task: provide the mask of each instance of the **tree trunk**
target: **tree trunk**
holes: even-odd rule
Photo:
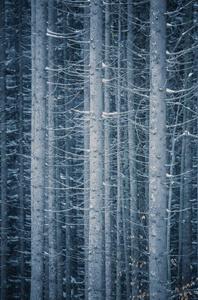
[[[117,78],[118,76],[117,85],[117,139],[117,214],[117,267],[116,296],[116,300],[121,300],[122,296],[122,288],[121,284],[122,270],[122,259],[121,246],[122,226],[121,205],[121,190],[122,188],[121,171],[121,119],[120,115],[121,109],[121,54],[121,12],[120,1],[119,4],[118,26],[118,65]]]
[[[66,175],[65,173],[66,181],[66,188],[67,186],[65,198],[66,204],[65,209],[66,207],[66,214],[65,218],[66,228],[66,261],[65,265],[66,269],[66,299],[71,300],[71,275],[72,269],[71,271],[72,265],[71,259],[72,251],[71,226],[72,220],[71,210],[72,188],[73,183],[71,179],[72,173],[72,145],[71,132],[72,125],[70,112],[71,108],[71,103],[68,96],[68,91],[66,91],[65,94],[66,103],[65,104],[66,116],[66,120],[65,125],[67,129],[67,135],[65,151],[66,151]],[[65,75],[65,79],[67,83],[67,75]]]
[[[111,177],[110,167],[111,163],[110,154],[110,123],[109,125],[110,120],[109,116],[110,110],[110,92],[108,82],[110,79],[110,0],[107,0],[105,4],[105,67],[104,71],[105,75],[104,92],[104,109],[105,113],[104,132],[104,147],[105,153],[104,170],[105,202],[105,277],[106,299],[112,300],[112,270],[111,253],[112,249],[111,240],[111,182],[110,175]]]
[[[183,193],[182,232],[182,286],[190,283],[192,279],[192,274],[191,266],[192,260],[192,206],[191,202],[193,198],[192,193],[192,159],[193,153],[191,143],[191,138],[188,136],[184,136],[183,140],[184,146],[184,176]],[[191,23],[192,17],[192,3],[186,7],[185,12],[185,29],[187,32],[185,36],[185,48],[188,49],[191,47],[191,31],[190,29],[193,23]],[[184,126],[183,130],[188,132],[192,132],[191,128],[192,128],[190,121],[192,118],[192,100],[189,99],[189,95],[187,91],[187,95],[184,98],[184,115],[186,115],[186,119],[187,123]],[[192,67],[192,58],[190,54],[186,51],[184,58],[184,89],[190,88],[191,84],[189,81],[189,74]],[[186,4],[190,3],[186,0]]]
[[[64,76],[64,83],[66,87],[64,92],[65,104],[65,112],[66,110],[65,119],[66,136],[65,143],[65,159],[66,163],[65,174],[65,183],[66,187],[65,202],[66,213],[65,218],[66,227],[65,236],[65,244],[66,242],[65,249],[66,253],[65,254],[65,266],[66,288],[66,299],[71,300],[71,291],[72,287],[71,285],[72,263],[71,259],[72,249],[71,228],[72,219],[71,210],[71,201],[72,187],[73,183],[71,179],[72,173],[72,135],[71,137],[73,124],[72,121],[72,115],[71,113],[72,103],[69,97],[69,86],[68,84],[69,80],[69,76],[65,71]],[[64,45],[64,66],[66,70],[69,66],[69,61],[73,59],[72,55],[74,50],[69,48],[69,43],[66,41]],[[73,22],[72,15],[65,12],[64,15],[64,27],[66,34],[69,34],[68,27],[72,28]]]
[[[54,131],[55,127],[54,114],[55,107],[54,103],[55,99],[55,78],[53,69],[55,68],[54,59],[55,61],[55,38],[49,35],[48,40],[48,192],[48,207],[49,211],[48,216],[48,226],[49,230],[48,239],[49,267],[49,300],[56,299],[56,278],[57,272],[56,265],[57,267],[56,254],[56,216],[55,209],[56,211],[55,178],[55,159],[54,161],[55,153],[55,135]],[[55,32],[55,24],[56,20],[55,13],[55,0],[48,0],[48,28],[49,32]]]
[[[39,299],[43,299],[43,280],[44,276],[43,267],[44,243],[44,210],[45,188],[45,128],[46,124],[45,119],[46,75],[45,69],[46,65],[45,37],[46,35],[46,4],[45,0],[32,0],[32,35],[35,31],[35,37],[32,38],[32,111],[31,152],[31,269],[31,300]]]
[[[6,109],[5,111],[6,103],[6,88],[5,57],[6,59],[5,52],[5,1],[3,0],[0,3],[0,9],[1,13],[0,22],[0,87],[1,101],[0,105],[1,109],[1,300],[7,300],[7,207],[6,203],[7,195],[7,168],[6,145]]]
[[[166,105],[165,101],[166,95],[166,60],[165,56],[166,52],[166,18],[165,20],[166,5],[165,1],[157,0],[151,0],[150,5],[150,76],[151,80],[150,85],[150,112],[149,135],[149,251],[150,255],[149,260],[150,297],[153,300],[167,300],[167,294],[166,286],[167,282],[167,267],[166,242],[167,238],[166,227],[166,169],[165,165],[166,161]]]
[[[89,17],[90,10],[89,6],[84,6],[84,28],[85,32],[84,37],[84,90],[84,109],[85,113],[84,118],[85,118],[84,125],[84,239],[85,257],[84,255],[85,261],[85,300],[88,300],[88,260],[89,238],[89,186],[90,188],[89,179],[90,173],[89,156],[90,140],[89,131],[89,127],[90,123],[88,117],[88,113],[90,110],[90,94],[89,71],[89,44],[90,34],[89,30],[90,24],[90,15]]]
[[[22,0],[18,0],[16,3],[16,16],[17,16],[16,20],[18,32],[16,36],[16,43],[15,43],[17,59],[16,62],[16,72],[17,76],[16,76],[18,91],[18,97],[17,101],[18,105],[18,113],[19,135],[19,146],[18,150],[19,152],[19,157],[18,161],[19,167],[19,209],[20,223],[19,227],[20,229],[19,233],[20,241],[20,275],[21,279],[20,294],[21,300],[25,299],[25,259],[24,255],[25,249],[25,212],[24,205],[25,207],[24,186],[24,145],[23,147],[24,139],[24,116],[23,109],[24,111],[23,90],[23,73],[22,69],[23,63],[22,59],[23,55],[22,44],[22,8],[23,4],[24,4]]]
[[[102,28],[101,24],[102,16],[102,0],[91,0],[90,17],[90,203],[89,226],[89,258],[88,277],[89,283],[88,300],[102,300],[102,284],[103,280],[102,275],[103,255],[102,251],[103,247],[102,229],[103,229],[102,221],[103,187],[103,134],[102,113],[103,109],[102,100],[102,56]]]
[[[181,289],[182,283],[182,255],[183,237],[183,215],[184,197],[184,158],[185,152],[184,139],[184,135],[182,138],[181,161],[181,165],[180,172],[181,175],[180,178],[180,186],[179,203],[180,207],[179,216],[179,229],[178,240],[179,238],[178,247],[178,271],[179,285]],[[185,123],[186,118],[184,113],[183,118],[183,122]]]
[[[172,211],[171,213],[172,208],[173,192],[173,187],[174,181],[173,177],[174,175],[175,155],[175,147],[176,139],[175,141],[176,135],[176,125],[173,129],[172,138],[171,156],[170,167],[169,175],[170,175],[169,189],[168,194],[168,201],[167,226],[167,271],[168,287],[168,291],[171,291],[172,274],[171,269],[171,223]],[[175,124],[178,124],[179,110],[179,105],[176,114],[176,120]]]
[[[137,262],[139,261],[138,256],[138,239],[137,216],[137,193],[136,158],[136,143],[135,128],[134,124],[135,120],[135,102],[132,91],[134,83],[134,76],[133,71],[134,67],[133,62],[133,27],[132,23],[133,13],[133,1],[128,0],[127,5],[128,20],[127,21],[128,28],[127,45],[127,76],[128,98],[128,132],[129,154],[129,165],[130,187],[130,207],[131,229],[131,254],[132,268],[131,273],[132,293],[132,297],[137,297],[138,293],[138,267]]]

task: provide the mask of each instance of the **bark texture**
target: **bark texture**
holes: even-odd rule
[[[85,113],[84,118],[85,118],[84,125],[84,237],[85,259],[85,300],[89,299],[88,298],[88,260],[89,238],[89,190],[90,184],[89,179],[90,173],[89,156],[90,140],[89,131],[89,127],[90,123],[88,117],[87,112],[90,111],[90,94],[89,71],[89,42],[90,34],[89,30],[90,22],[89,16],[90,10],[89,6],[84,6],[84,31],[85,29],[84,38],[84,42],[85,40],[84,47],[84,109]]]
[[[46,31],[46,4],[45,0],[32,0],[32,23],[33,29],[32,48],[32,125],[31,148],[31,268],[31,300],[39,299],[43,300],[43,280],[44,276],[43,267],[44,243],[44,236],[43,232],[44,228],[44,209],[45,187],[45,128],[46,124],[45,117],[46,77],[45,69],[46,65],[46,47],[45,43]]]
[[[0,110],[1,124],[1,269],[0,267],[1,273],[1,300],[7,300],[7,207],[6,203],[7,195],[7,168],[6,145],[6,93],[5,58],[5,2],[4,0],[0,2],[0,10],[1,14],[0,21],[0,87],[1,101],[0,106],[1,112]]]
[[[110,72],[110,2],[111,1],[107,0],[105,7],[105,68],[104,72],[105,74],[104,97],[104,110],[106,114],[104,125],[104,141],[105,158],[104,167],[105,197],[105,277],[106,299],[112,300],[112,266],[111,253],[112,249],[111,232],[111,209],[112,211],[111,204],[111,178],[110,180],[111,173],[110,169],[111,165],[110,150],[110,133],[111,135],[110,126],[110,118],[107,116],[110,112],[110,90],[109,86]]]
[[[91,300],[97,300],[102,299],[102,288],[103,290],[102,281],[102,269],[103,261],[102,246],[103,242],[102,233],[103,229],[102,222],[103,186],[103,136],[102,113],[103,109],[102,100],[102,30],[101,22],[102,18],[102,4],[101,0],[92,0],[90,9],[90,195],[89,228],[89,255],[88,278],[89,282],[88,299]]]
[[[166,1],[156,0],[151,0],[150,5],[150,81],[150,111],[149,134],[149,250],[150,254],[149,259],[150,296],[151,300],[163,300],[167,299],[167,292],[166,288],[167,280],[167,274],[166,241],[167,240],[166,225],[166,169],[165,165],[166,161],[166,105],[165,101],[166,95],[166,62],[165,58],[166,50],[166,20],[165,16],[166,8]]]
[[[132,264],[131,273],[132,293],[132,297],[137,297],[138,293],[138,267],[137,262],[139,261],[138,256],[138,239],[137,216],[137,189],[136,166],[136,146],[135,121],[135,101],[132,90],[134,86],[134,76],[133,53],[133,24],[132,20],[133,16],[133,2],[129,0],[127,3],[128,20],[127,21],[128,28],[127,45],[127,74],[128,96],[128,132],[129,154],[129,165],[130,187],[130,203],[131,233],[131,258]]]
[[[53,70],[55,66],[54,62],[55,56],[55,44],[56,42],[54,37],[48,36],[48,68],[49,66],[48,75],[48,199],[49,211],[48,215],[49,237],[48,243],[49,261],[49,300],[56,299],[56,277],[57,273],[56,246],[56,215],[55,211],[56,209],[56,205],[55,184],[55,158],[55,135],[54,131],[55,125],[54,116],[55,104],[54,106],[55,98],[55,78]],[[55,0],[48,0],[48,28],[50,32],[55,32],[55,23],[56,19],[55,12]]]

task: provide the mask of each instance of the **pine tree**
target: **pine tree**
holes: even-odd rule
[[[39,299],[43,299],[43,289],[44,285],[43,281],[44,275],[44,263],[43,259],[44,253],[44,210],[45,188],[45,138],[46,116],[46,104],[45,106],[46,99],[46,48],[45,42],[46,34],[46,2],[43,0],[32,0],[32,118],[31,141],[31,296],[31,300]]]
[[[97,300],[102,299],[102,290],[103,288],[102,284],[103,280],[102,275],[103,255],[102,250],[103,248],[102,243],[103,227],[102,223],[103,191],[103,130],[102,113],[103,109],[102,92],[102,28],[101,24],[102,14],[102,4],[101,0],[92,0],[90,10],[90,195],[89,228],[89,243],[88,280],[89,284],[88,295],[88,300]]]
[[[149,144],[149,267],[150,293],[151,300],[167,299],[167,291],[166,287],[167,281],[166,239],[166,189],[166,105],[166,57],[166,20],[165,15],[166,9],[166,5],[165,1],[155,0],[151,0],[150,5],[150,90],[150,101]]]

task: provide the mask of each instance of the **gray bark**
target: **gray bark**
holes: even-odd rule
[[[46,85],[46,74],[45,70],[46,64],[45,38],[46,34],[46,2],[43,0],[32,0],[32,27],[33,35],[35,29],[35,37],[32,38],[32,121],[31,144],[31,294],[30,296],[31,300],[39,299],[43,299],[43,285],[44,271],[43,266],[44,244],[44,209],[45,187],[45,124],[46,126],[45,117],[45,107]]]
[[[64,93],[65,101],[65,112],[66,110],[65,119],[66,136],[65,145],[65,159],[66,163],[65,174],[65,182],[66,186],[65,203],[66,212],[65,219],[66,226],[65,237],[65,244],[66,242],[65,248],[66,252],[65,263],[66,290],[66,299],[70,300],[71,298],[71,253],[72,255],[71,249],[71,245],[72,241],[71,236],[71,224],[72,220],[71,211],[71,201],[72,187],[73,183],[71,179],[72,173],[72,136],[71,138],[73,122],[72,121],[72,116],[71,112],[72,104],[69,98],[69,89],[67,85],[68,83],[68,75],[65,71],[64,78],[64,82],[66,86]],[[67,40],[64,45],[64,57],[65,69],[67,69],[69,62],[71,58],[70,56],[73,50],[68,47]],[[68,25],[72,27],[71,24],[73,22],[71,14],[66,14],[66,11],[64,14],[64,22],[66,33],[68,33]]]
[[[23,141],[24,129],[24,120],[23,107],[24,103],[23,98],[23,83],[22,60],[23,55],[22,44],[22,9],[23,1],[21,0],[16,1],[16,14],[18,17],[16,21],[18,29],[18,35],[16,35],[16,42],[15,44],[17,56],[16,62],[16,66],[18,93],[18,112],[19,134],[19,162],[18,160],[19,166],[19,201],[20,229],[19,233],[20,243],[20,278],[21,276],[20,294],[21,300],[25,299],[25,259],[24,255],[25,249],[25,212],[24,205],[25,207],[24,186],[24,149],[23,145],[24,139]]]
[[[56,206],[55,183],[55,163],[54,159],[55,153],[55,135],[54,131],[55,127],[54,114],[55,107],[54,103],[55,99],[55,82],[54,78],[55,78],[53,70],[55,66],[54,62],[55,56],[55,46],[56,42],[54,37],[49,36],[48,39],[48,95],[48,207],[49,211],[48,216],[48,226],[49,230],[48,237],[49,268],[49,300],[56,299],[56,279],[57,274],[56,247],[56,212],[55,214]],[[48,0],[48,28],[50,32],[55,32],[55,23],[56,19],[55,14],[55,0]]]
[[[105,65],[104,74],[105,78],[104,93],[104,110],[106,114],[104,125],[104,144],[105,156],[104,167],[105,199],[105,277],[106,299],[112,300],[112,268],[111,253],[112,249],[111,234],[111,209],[112,211],[111,204],[111,182],[110,175],[111,177],[110,167],[111,163],[110,154],[110,123],[109,125],[110,119],[108,115],[110,112],[110,92],[108,84],[110,77],[110,2],[111,1],[107,0],[105,4]]]
[[[121,191],[122,187],[121,172],[121,120],[120,114],[121,110],[121,13],[120,2],[119,4],[118,29],[118,72],[117,74],[118,78],[117,83],[118,81],[117,94],[117,115],[118,113],[117,120],[117,266],[116,295],[116,300],[121,300],[122,295],[121,292],[121,287],[122,265],[121,243],[122,228],[121,203]]]
[[[67,134],[66,145],[65,149],[66,151],[66,171],[65,175],[66,179],[66,186],[67,188],[65,197],[66,203],[66,207],[65,205],[66,211],[65,221],[66,225],[66,260],[65,264],[66,270],[66,299],[70,300],[71,298],[71,254],[72,256],[71,247],[72,240],[71,237],[71,225],[72,221],[71,210],[71,195],[72,183],[73,185],[71,178],[72,162],[71,153],[72,149],[71,138],[70,133],[71,135],[70,129],[72,126],[70,119],[71,118],[70,114],[71,104],[70,102],[65,104],[67,114],[66,115],[66,128],[68,129]],[[65,96],[66,102],[68,99],[68,93],[66,97]]]
[[[168,202],[167,227],[167,271],[168,277],[167,275],[168,281],[168,291],[171,291],[172,274],[171,271],[171,218],[172,214],[171,212],[172,208],[173,192],[173,184],[174,182],[173,177],[174,173],[175,155],[175,147],[176,139],[175,141],[176,133],[176,125],[173,129],[172,138],[171,158],[170,165],[170,169],[169,173],[170,177],[169,187],[168,196]],[[178,124],[179,110],[179,105],[176,114],[176,120],[175,124]]]
[[[192,169],[192,151],[189,139],[189,137],[185,137],[185,154],[184,161],[185,165],[184,182],[184,195],[183,208],[184,210],[182,216],[182,222],[183,226],[182,235],[182,273],[181,271],[182,279],[182,285],[186,285],[186,284],[191,282],[192,278],[191,264],[192,262],[192,227],[191,223],[192,215],[192,209],[190,200],[192,200],[192,177],[191,173]]]
[[[1,129],[1,269],[0,267],[1,273],[1,300],[7,300],[7,207],[6,203],[7,193],[7,168],[6,145],[6,110],[5,112],[6,104],[6,91],[5,56],[5,1],[0,1],[0,10],[1,14],[0,23],[0,87],[1,101],[0,105]]]
[[[63,247],[63,243],[62,224],[61,219],[62,215],[61,210],[60,198],[56,197],[60,201],[57,201],[56,210],[57,208],[58,213],[56,213],[57,217],[57,226],[56,230],[57,238],[56,237],[57,243],[57,283],[56,290],[57,296],[56,300],[62,300],[63,298],[63,283],[64,269],[66,268],[63,268],[63,256],[62,251]]]
[[[136,166],[136,139],[134,121],[135,123],[135,109],[134,105],[135,101],[133,96],[133,92],[132,92],[134,80],[133,67],[134,69],[133,60],[133,27],[132,23],[133,11],[133,2],[128,0],[127,8],[128,18],[127,22],[128,26],[127,47],[127,75],[128,97],[128,132],[129,154],[129,166],[130,188],[130,207],[131,229],[131,254],[132,268],[131,272],[132,292],[132,297],[137,297],[138,293],[138,267],[137,262],[139,261],[138,256],[138,239],[137,216],[137,189]]]
[[[181,272],[182,278],[182,286],[190,283],[192,279],[191,277],[192,273],[191,267],[192,259],[192,226],[191,222],[192,216],[192,181],[192,159],[193,153],[191,143],[191,138],[185,135],[183,139],[184,147],[184,171],[183,194],[182,231],[182,268]],[[190,28],[192,24],[191,22],[192,18],[192,3],[186,7],[185,12],[185,30],[188,31],[185,37],[185,48],[188,49],[191,47],[191,33]],[[189,81],[188,75],[192,66],[192,58],[190,54],[186,53],[184,57],[184,63],[185,68],[184,73],[184,88],[189,88],[191,84]],[[184,112],[184,117],[186,117],[186,120],[189,121],[192,119],[192,100],[189,100],[189,96],[186,95],[184,98],[185,103]],[[184,130],[187,130],[187,132],[192,132],[191,128],[192,124],[188,122],[187,124],[184,125]],[[187,5],[189,1],[185,1]]]
[[[127,214],[127,210],[129,210],[127,206],[127,202],[124,199],[125,194],[124,193],[124,189],[122,188],[122,219],[123,231],[124,249],[124,263],[126,282],[126,293],[127,299],[130,299],[131,294],[130,293],[130,280],[129,265],[129,261],[130,255],[128,249],[129,248],[128,245],[127,230],[127,226],[128,222],[127,222],[129,218]],[[122,186],[124,185],[124,180],[122,180]],[[126,160],[127,162],[127,159]]]
[[[89,133],[89,127],[90,123],[87,116],[87,113],[85,113],[84,130],[84,152],[85,150],[84,157],[84,237],[85,259],[85,300],[89,299],[88,298],[88,260],[89,238],[89,178],[90,174],[89,155],[90,142],[89,141],[90,138]],[[88,6],[85,6],[84,11],[84,31],[85,29],[84,38],[85,43],[84,46],[84,111],[87,112],[90,110],[90,93],[89,72],[89,44],[90,34],[89,30],[90,24],[90,15],[89,17],[90,9]]]
[[[178,255],[178,272],[179,284],[181,288],[182,270],[182,249],[183,241],[182,243],[183,229],[183,213],[182,208],[183,210],[184,196],[184,192],[183,188],[184,184],[184,156],[185,150],[184,141],[184,137],[182,137],[182,141],[181,158],[181,162],[180,175],[181,173],[180,180],[180,203],[179,222],[179,236]],[[186,118],[184,113],[183,119],[184,123]]]
[[[103,230],[102,222],[103,186],[103,134],[102,113],[103,109],[102,88],[102,30],[101,22],[102,18],[102,0],[91,0],[90,15],[90,201],[89,224],[89,257],[88,278],[89,282],[88,299],[91,300],[97,300],[102,299],[102,292],[103,288],[102,284],[103,280],[102,276],[103,266],[103,252],[102,254],[103,247],[102,228]]]
[[[151,300],[167,300],[167,294],[166,288],[167,280],[167,264],[166,241],[167,240],[166,225],[166,169],[165,165],[166,161],[166,105],[165,101],[166,95],[166,63],[165,59],[166,47],[166,18],[165,20],[166,5],[165,1],[157,0],[151,0],[150,5],[150,76],[151,80],[150,85],[150,111],[149,134],[149,254],[150,252],[149,261],[150,295]]]

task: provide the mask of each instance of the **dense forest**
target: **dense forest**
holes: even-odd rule
[[[141,299],[159,300],[174,299],[179,300],[198,299],[198,95],[198,0],[21,0],[0,0],[0,184],[0,300],[20,299],[25,300],[103,300],[118,300]]]

